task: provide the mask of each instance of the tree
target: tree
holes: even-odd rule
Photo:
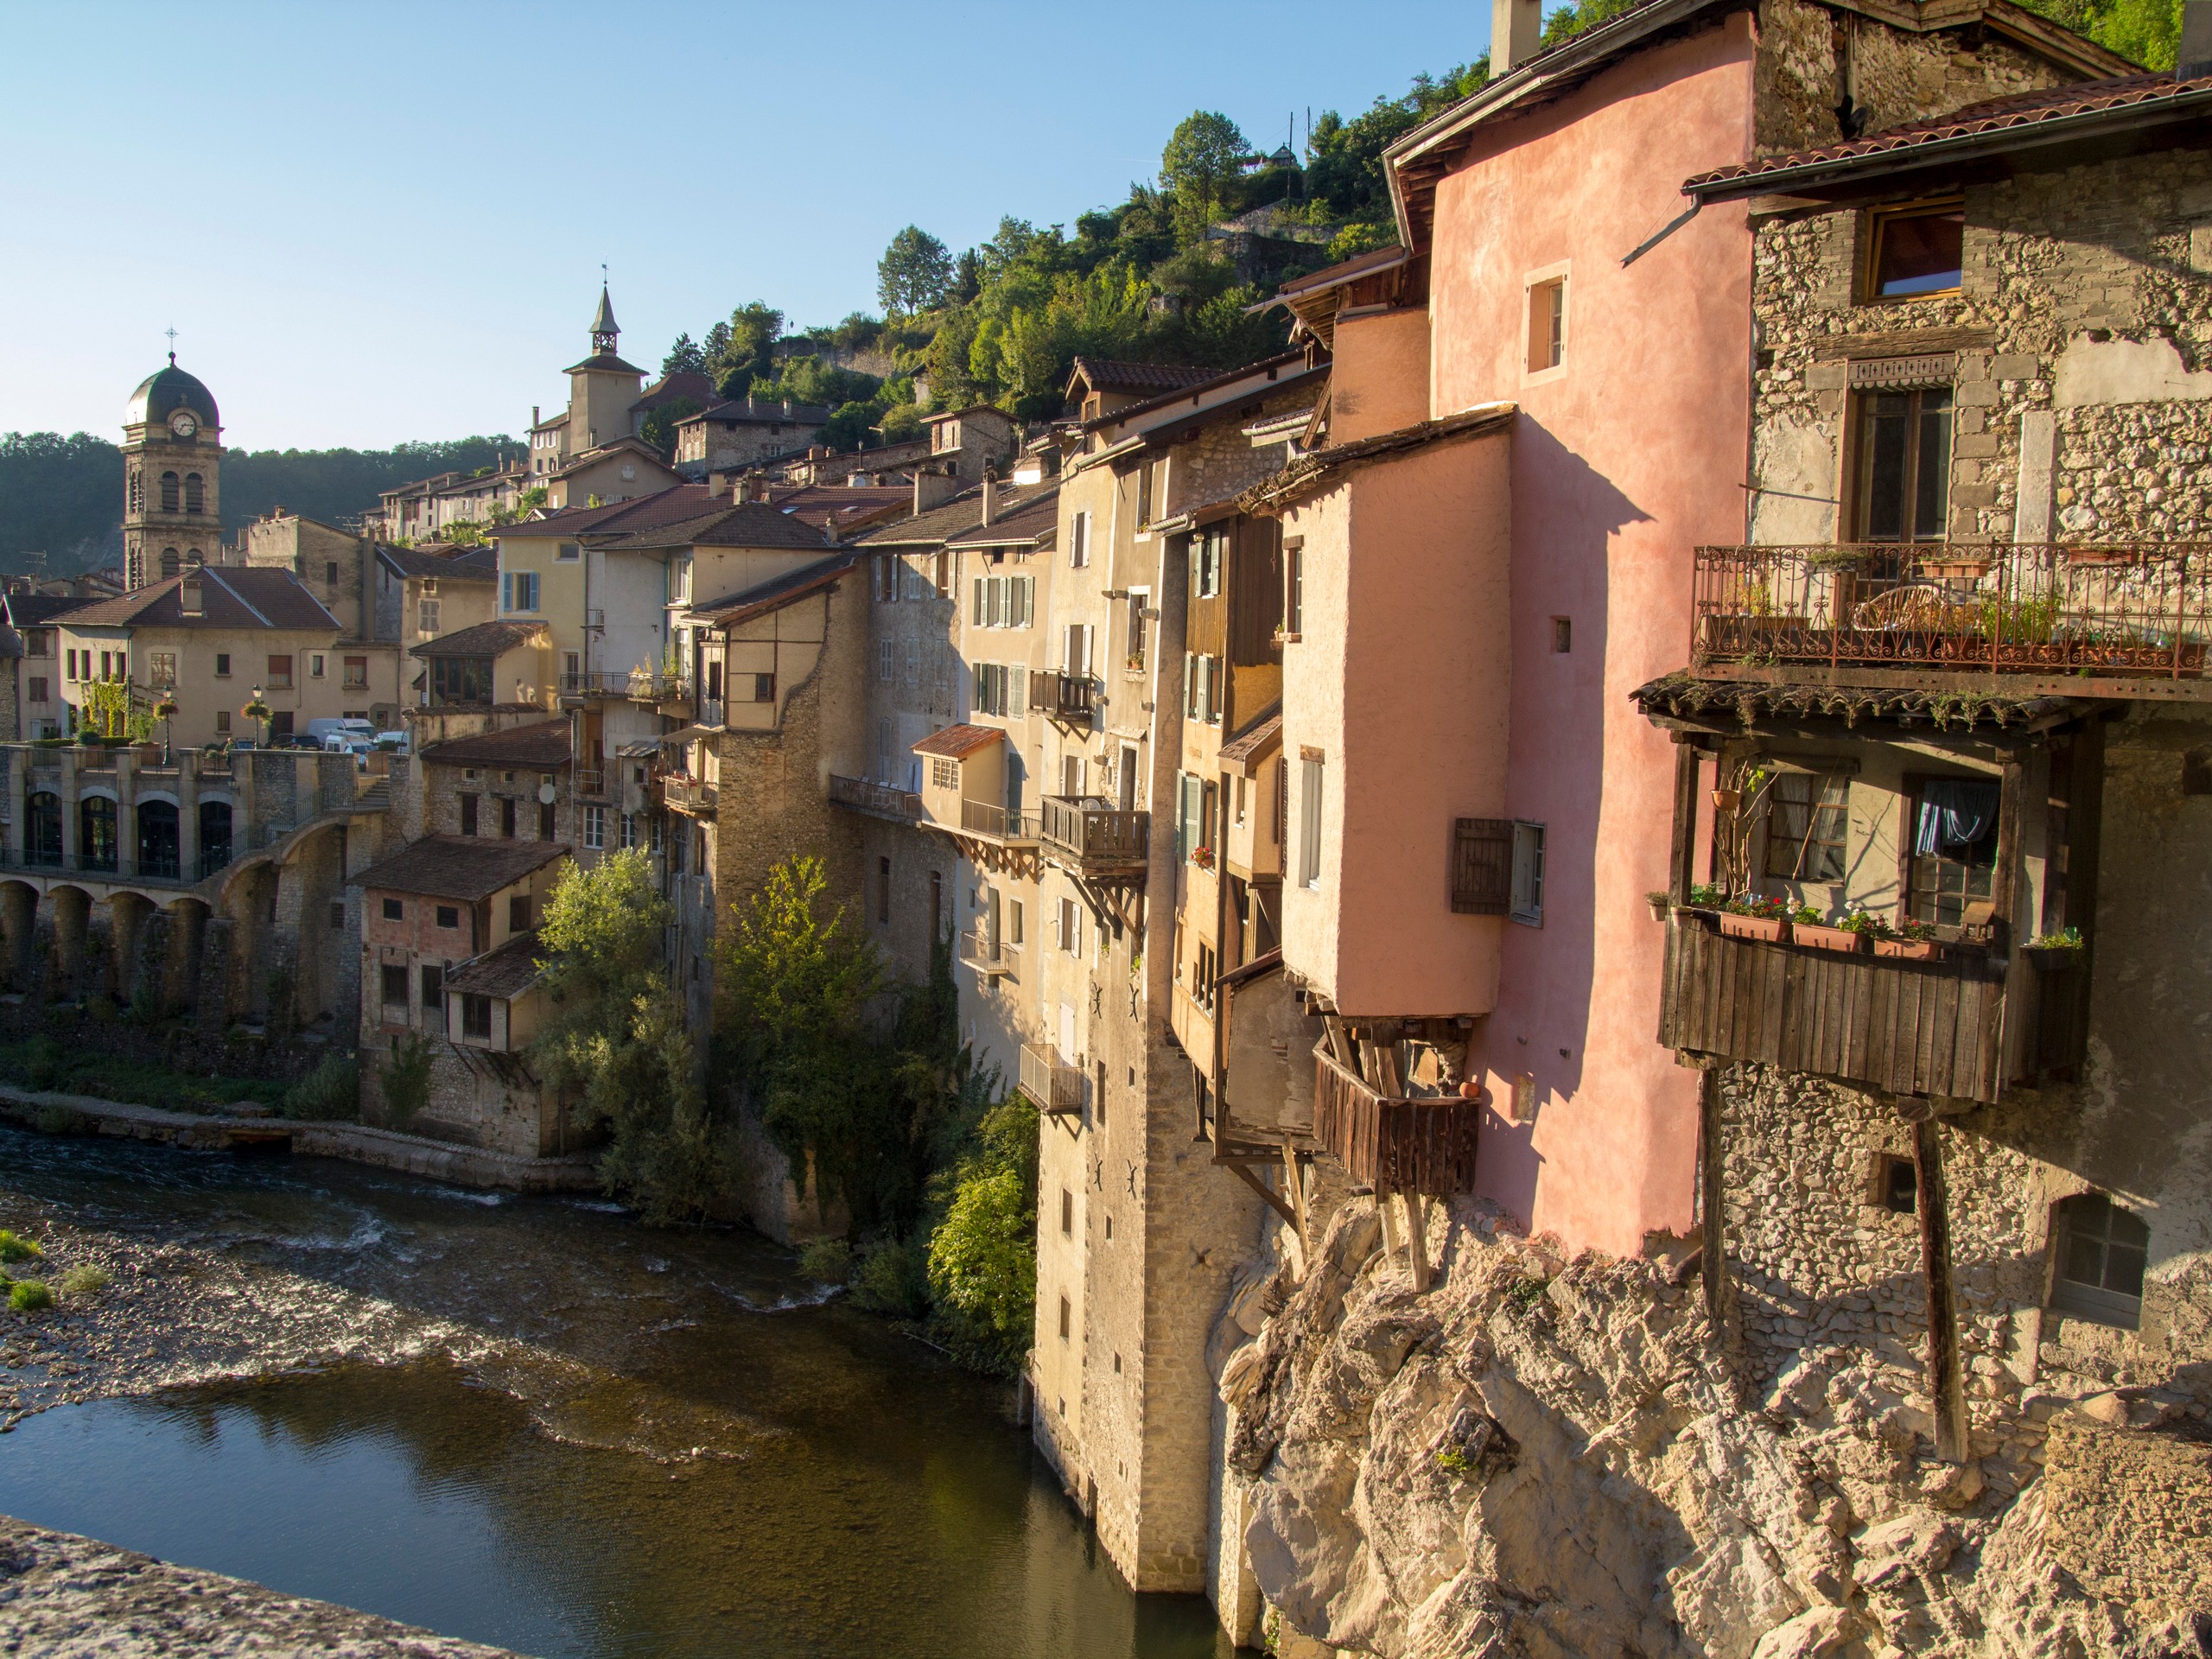
[[[706,373],[708,364],[705,351],[685,333],[681,333],[664,359],[660,372],[664,376],[679,372]]]
[[[774,378],[774,347],[785,320],[781,312],[758,300],[734,309],[727,323],[718,323],[708,336],[707,371],[715,377],[717,392],[723,397],[742,397],[755,379]]]
[[[2177,66],[2183,0],[2027,0],[2030,8],[2153,70],[2166,71]]]
[[[1162,188],[1175,200],[1178,242],[1185,246],[1201,238],[1222,204],[1230,181],[1236,178],[1250,147],[1237,126],[1222,113],[1199,111],[1179,122],[1163,152],[1160,176]]]
[[[696,400],[687,397],[678,397],[660,404],[650,411],[641,425],[639,435],[665,454],[672,454],[676,436],[675,428],[681,421],[700,411],[701,406]]]
[[[944,1184],[952,1193],[944,1217],[930,1237],[928,1255],[929,1283],[939,1303],[938,1328],[955,1351],[988,1369],[1016,1374],[1029,1347],[1034,1322],[1038,1113],[1028,1103],[1015,1096],[986,1111],[973,1134],[970,1148]]]
[[[938,238],[912,224],[894,235],[878,264],[878,296],[887,315],[911,315],[936,308],[944,302],[953,273],[952,261],[944,244]]]

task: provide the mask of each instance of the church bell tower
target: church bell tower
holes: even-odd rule
[[[126,409],[124,445],[125,504],[124,519],[125,587],[134,590],[179,575],[190,566],[210,562],[220,536],[219,493],[220,423],[216,402],[199,378],[176,366],[173,350],[168,364],[138,385]]]

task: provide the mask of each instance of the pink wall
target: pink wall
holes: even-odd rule
[[[1339,319],[1334,327],[1329,422],[1332,443],[1342,443],[1416,424],[1429,416],[1430,319],[1426,307],[1413,306]]]
[[[1542,926],[1505,925],[1499,1004],[1477,1037],[1493,1100],[1509,1102],[1515,1074],[1533,1075],[1539,1106],[1533,1125],[1488,1119],[1480,1154],[1482,1192],[1569,1244],[1632,1253],[1649,1230],[1687,1230],[1694,1221],[1695,1084],[1656,1040],[1663,939],[1641,895],[1664,885],[1671,817],[1672,747],[1628,702],[1630,689],[1685,662],[1692,545],[1742,539],[1748,411],[1750,245],[1741,209],[1708,209],[1626,268],[1621,258],[1681,211],[1684,177],[1749,156],[1753,54],[1747,16],[1627,60],[1567,100],[1497,126],[1439,187],[1431,272],[1433,414],[1510,398],[1522,409],[1512,444],[1511,715],[1506,812],[1548,826]],[[1527,279],[1567,262],[1567,353],[1563,369],[1531,378],[1526,368]],[[1572,652],[1554,652],[1554,618],[1572,620]]]

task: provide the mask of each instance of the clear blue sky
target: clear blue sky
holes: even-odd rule
[[[209,383],[233,447],[323,447],[523,430],[531,407],[566,395],[559,370],[584,354],[602,259],[609,267],[625,355],[652,369],[672,340],[758,296],[805,325],[874,308],[874,262],[893,232],[915,221],[958,249],[988,235],[1002,213],[1065,224],[1154,174],[1166,135],[1195,106],[1223,110],[1256,141],[1280,142],[1294,111],[1356,110],[1486,49],[1487,4],[1172,3],[971,5],[418,4],[36,4],[0,3],[10,71],[0,112],[0,430],[118,433],[124,399],[177,334],[178,361]]]

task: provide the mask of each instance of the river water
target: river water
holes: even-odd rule
[[[748,1234],[656,1232],[594,1201],[476,1195],[326,1160],[239,1157],[0,1130],[0,1227],[59,1224],[220,1255],[370,1298],[442,1334],[430,1357],[275,1375],[49,1409],[0,1437],[0,1512],[453,1634],[540,1656],[787,1656],[1215,1659],[1221,1648],[1202,1599],[1132,1596],[1109,1568],[1013,1417],[1007,1389],[964,1375],[884,1323],[821,1297],[780,1251]]]

